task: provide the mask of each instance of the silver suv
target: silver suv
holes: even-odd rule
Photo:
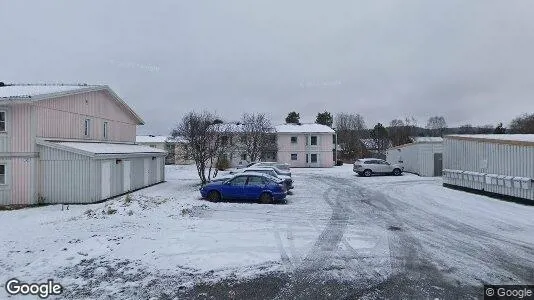
[[[397,176],[402,175],[403,169],[402,165],[395,164],[391,164],[381,159],[369,158],[364,159],[357,159],[353,166],[353,171],[357,173],[358,175],[368,177],[372,176],[374,174],[391,174]]]

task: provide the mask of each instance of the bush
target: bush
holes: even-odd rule
[[[221,157],[217,160],[216,167],[217,169],[221,171],[223,171],[229,168],[230,168],[230,164],[229,160],[225,157]]]
[[[342,166],[343,165],[343,161],[341,160],[337,160],[336,162],[336,166]]]

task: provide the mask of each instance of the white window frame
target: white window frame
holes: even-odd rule
[[[85,137],[89,137],[91,133],[90,126],[91,128],[91,119],[87,118],[84,121],[84,135]]]
[[[297,144],[298,142],[298,137],[296,136],[291,136],[290,139],[290,143],[293,144]],[[293,141],[293,138],[295,138],[295,141]]]
[[[313,146],[317,146],[318,144],[318,136],[314,135],[310,136],[310,145]],[[315,144],[312,143],[313,139],[314,137],[315,139]]]
[[[7,163],[5,162],[0,162],[0,166],[4,166],[4,174],[1,174],[0,172],[0,176],[4,175],[3,176],[3,181],[0,180],[0,185],[7,185],[7,179],[6,181],[7,173]]]
[[[314,153],[310,154],[310,163],[318,163],[318,155],[317,153]],[[315,154],[315,161],[312,160],[312,158]]]
[[[4,122],[4,130],[0,130],[0,132],[4,133],[7,132],[7,111],[5,110],[0,110],[0,114],[3,113],[4,115],[4,121],[0,121],[0,123],[3,122]]]
[[[103,127],[103,137],[104,139],[108,139],[109,137],[109,122],[105,121],[104,120]]]

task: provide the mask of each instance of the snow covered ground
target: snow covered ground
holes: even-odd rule
[[[271,283],[272,287],[266,294],[255,296],[281,299],[323,291],[325,297],[351,296],[374,298],[394,295],[392,287],[403,283],[409,287],[404,290],[405,295],[423,291],[421,295],[447,295],[452,289],[464,296],[483,283],[534,283],[534,207],[526,206],[443,188],[439,178],[422,178],[412,175],[364,178],[355,176],[350,165],[328,169],[292,169],[295,188],[286,205],[263,205],[252,203],[211,203],[199,198],[198,183],[194,166],[166,166],[166,182],[104,203],[64,207],[57,205],[10,211],[0,211],[0,283],[14,277],[27,282],[43,282],[50,277],[67,287],[61,298],[122,299],[179,298],[216,296],[232,288],[220,283],[229,281],[244,282],[240,292],[236,284],[230,291],[237,298],[256,298],[250,294],[255,278],[263,278],[262,284]],[[322,285],[331,281],[337,282],[331,292]],[[319,278],[317,290],[310,287]],[[425,290],[419,283],[435,287]],[[6,297],[2,288],[0,298]]]

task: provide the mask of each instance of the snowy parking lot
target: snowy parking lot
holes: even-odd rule
[[[285,205],[264,205],[253,203],[211,203],[200,199],[198,180],[194,166],[166,166],[167,182],[98,204],[63,207],[56,205],[0,212],[0,283],[14,277],[26,282],[43,282],[51,278],[65,286],[65,292],[59,298],[122,299],[181,299],[185,298],[218,299],[356,298],[371,299],[398,296],[412,298],[450,298],[481,297],[483,284],[534,283],[534,207],[517,204],[443,188],[441,178],[423,178],[413,175],[362,178],[354,175],[351,164],[330,169],[292,169],[295,190]],[[8,297],[2,287],[0,298]]]

